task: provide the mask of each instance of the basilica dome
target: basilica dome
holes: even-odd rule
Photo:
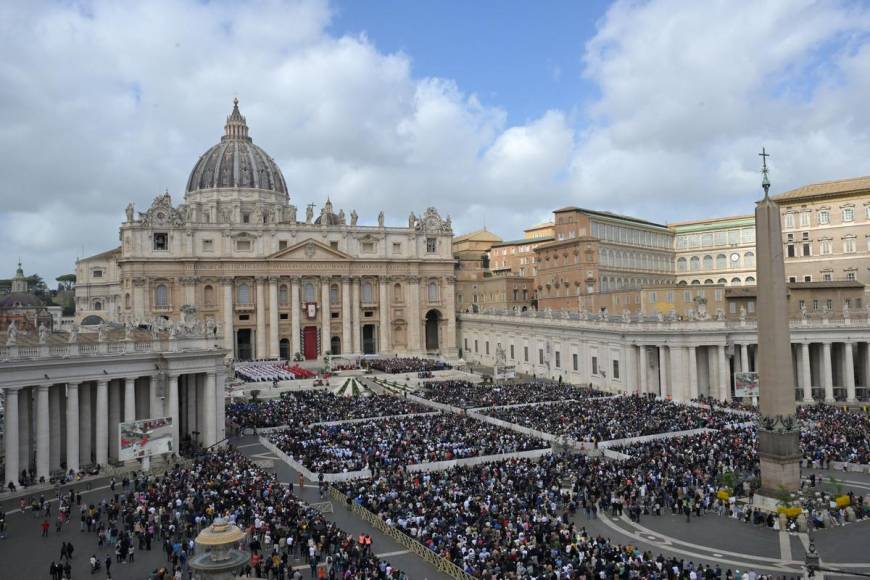
[[[252,143],[245,118],[240,113],[238,106],[238,99],[235,98],[233,111],[226,121],[225,133],[220,142],[209,149],[202,155],[191,172],[186,189],[187,193],[218,188],[267,190],[287,195],[287,190],[283,175],[275,162],[263,149]]]

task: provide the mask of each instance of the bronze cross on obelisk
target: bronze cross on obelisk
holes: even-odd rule
[[[768,169],[766,163],[766,158],[771,155],[766,153],[766,150],[763,146],[762,151],[759,155],[763,158],[763,165],[762,172],[763,176],[762,185],[765,192],[765,197],[767,197],[770,185],[768,177]]]

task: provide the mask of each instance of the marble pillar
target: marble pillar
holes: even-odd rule
[[[168,394],[166,398],[166,405],[165,416],[172,418],[172,431],[173,443],[172,452],[177,454],[180,448],[179,427],[178,384],[180,378],[176,375],[170,375],[168,379]]]
[[[93,462],[93,444],[92,439],[93,435],[92,392],[92,385],[89,383],[84,383],[79,386],[80,430],[79,434],[80,446],[80,451],[79,456],[81,465],[91,465]]]
[[[7,490],[9,483],[13,483],[17,487],[19,484],[20,465],[19,460],[19,393],[17,389],[9,388],[5,388],[5,422],[4,429],[5,463],[5,479],[4,486]]]
[[[234,303],[233,299],[234,283],[232,278],[226,278],[222,280],[224,287],[223,317],[224,348],[229,352],[231,357],[235,358],[234,342],[235,342],[233,323],[234,323],[234,311],[233,307]]]
[[[854,363],[854,347],[855,343],[846,341],[848,342],[844,342],[844,381],[847,392],[847,402],[856,402],[856,397],[855,368]]]
[[[279,334],[279,322],[278,297],[278,279],[275,277],[268,277],[269,293],[269,356],[274,359],[280,358]]]
[[[259,276],[256,280],[256,311],[255,315],[256,321],[256,352],[253,358],[259,359],[268,357],[267,348],[266,317],[265,279]]]
[[[331,317],[330,294],[330,278],[326,277],[322,277],[320,281],[321,283],[321,355],[331,352]]]
[[[361,282],[359,277],[354,277],[352,281],[352,339],[353,343],[351,351],[356,354],[362,353],[361,342],[361,324],[360,295],[360,288]]]
[[[387,281],[386,277],[379,277],[379,331],[378,352],[383,353],[388,353],[391,349],[389,312],[390,310],[389,305]]]
[[[204,402],[205,415],[204,432],[204,446],[209,446],[217,443],[217,433],[216,429],[217,419],[217,412],[215,382],[215,375],[213,372],[205,373]]]
[[[646,346],[639,344],[638,349],[639,360],[638,367],[638,389],[639,393],[644,394],[648,392],[647,379],[647,357]]]
[[[124,379],[124,422],[136,421],[136,406],[135,383],[135,378],[129,378]]]
[[[730,376],[730,369],[725,345],[718,345],[717,350],[717,365],[719,392],[718,397],[720,401],[727,401],[731,400]]]
[[[123,378],[122,380],[110,382],[108,395],[109,401],[108,432],[108,455],[110,461],[117,461],[119,449],[119,426],[122,419],[122,414],[121,405]]]
[[[33,390],[30,386],[20,389],[18,398],[19,406],[19,469],[30,471],[32,467],[33,402]]]
[[[800,365],[801,371],[800,375],[801,379],[801,386],[803,394],[803,402],[813,402],[812,387],[812,378],[810,362],[810,348],[808,343],[799,343]]]
[[[36,462],[36,473],[37,479],[44,478],[44,482],[48,482],[50,477],[50,426],[49,385],[41,385],[37,387],[37,418],[36,447],[37,451]]]
[[[96,412],[96,463],[104,467],[108,462],[108,381],[100,379],[97,383]]]
[[[692,346],[687,347],[688,361],[688,382],[687,399],[697,399],[699,394],[699,383],[697,371],[697,354],[696,347]]]
[[[49,467],[50,470],[56,470],[60,468],[61,464],[62,448],[61,441],[63,437],[62,430],[63,426],[62,421],[62,385],[53,385],[49,391],[49,419],[50,437],[49,456],[50,454]]]
[[[671,394],[672,391],[668,381],[668,352],[666,346],[663,345],[658,347],[659,361],[659,396],[666,397]]]
[[[349,277],[342,277],[341,297],[342,305],[341,309],[342,331],[342,339],[341,343],[342,349],[342,353],[351,353],[355,352],[353,344],[352,334],[351,330],[352,326],[351,297],[351,282]]]
[[[300,281],[298,277],[293,277],[291,280],[290,290],[291,298],[291,351],[290,355],[291,359],[298,353],[301,353],[301,341],[300,318],[301,314],[300,297]]]
[[[79,438],[80,434],[79,427],[79,385],[74,383],[68,383],[66,390],[66,455],[67,473],[71,470],[74,472],[79,472],[79,457],[80,445]]]
[[[823,348],[822,359],[822,378],[822,385],[824,389],[824,393],[825,401],[831,403],[835,401],[833,387],[832,345],[830,342],[825,342],[821,344]]]
[[[408,347],[407,349],[409,353],[418,353],[424,350],[421,341],[421,328],[422,324],[420,310],[420,280],[418,276],[412,276],[409,278],[408,289]]]

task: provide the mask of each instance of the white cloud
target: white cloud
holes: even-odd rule
[[[721,214],[725,198],[729,213],[750,210],[758,181],[756,152],[763,143],[774,153],[774,187],[782,189],[809,181],[865,173],[870,144],[868,15],[864,5],[785,0],[762,3],[658,1],[615,3],[585,46],[582,71],[601,96],[580,115],[551,109],[519,126],[508,126],[505,111],[466,92],[451,79],[414,77],[410,54],[386,54],[364,35],[338,37],[328,32],[331,14],[326,0],[203,3],[192,0],[119,3],[100,1],[76,3],[0,3],[0,33],[7,49],[0,67],[0,200],[0,240],[7,256],[23,255],[26,269],[50,277],[72,270],[75,255],[114,248],[124,207],[131,199],[141,209],[166,187],[179,203],[189,171],[200,154],[219,139],[232,97],[238,95],[254,140],[278,160],[297,206],[331,197],[339,207],[356,208],[369,224],[383,207],[390,221],[403,222],[408,213],[432,205],[453,215],[457,230],[466,231],[483,225],[509,238],[561,205],[574,204],[632,213],[661,221]],[[0,272],[14,268],[12,257]]]

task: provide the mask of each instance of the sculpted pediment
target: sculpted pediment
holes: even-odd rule
[[[339,261],[352,260],[351,256],[314,239],[306,239],[292,246],[277,252],[267,257],[267,260],[274,261]]]

